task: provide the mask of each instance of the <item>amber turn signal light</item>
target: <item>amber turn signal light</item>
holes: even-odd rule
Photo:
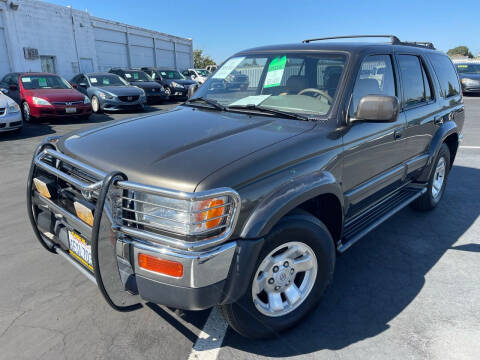
[[[220,199],[215,199],[211,200],[207,200],[201,203],[201,208],[206,210],[201,212],[197,214],[197,221],[205,221],[205,228],[210,229],[215,227],[219,225],[222,220],[221,216],[224,214],[225,207],[224,206],[224,200]]]
[[[45,197],[50,199],[52,196],[52,194],[50,192],[46,183],[38,178],[34,178],[33,181],[34,184],[36,189],[39,193]]]
[[[74,206],[76,213],[76,214],[80,219],[86,223],[91,226],[93,226],[94,220],[94,218],[93,211],[82,203],[76,201],[74,202]]]
[[[151,271],[170,276],[179,278],[183,276],[183,266],[181,263],[173,261],[162,259],[146,254],[140,253],[138,256],[138,263],[141,268]]]

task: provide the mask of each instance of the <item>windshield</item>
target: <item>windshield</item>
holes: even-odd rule
[[[42,89],[70,89],[71,87],[69,83],[64,79],[58,76],[50,75],[31,75],[27,76],[21,76],[21,82],[25,90]]]
[[[127,82],[120,77],[115,75],[89,75],[89,79],[93,87],[94,86],[127,86],[128,84]]]
[[[182,80],[186,78],[182,75],[182,74],[177,71],[171,70],[160,70],[159,73],[164,79],[173,79]]]
[[[223,106],[246,107],[254,105],[258,107],[270,108],[292,113],[301,114],[326,115],[333,103],[345,64],[346,56],[342,54],[322,53],[277,53],[273,54],[261,54],[229,58],[198,90],[193,98],[201,98],[213,100]]]
[[[149,82],[154,80],[149,76],[149,75],[142,71],[125,71],[125,78],[129,81]]]
[[[210,75],[210,74],[207,70],[201,69],[196,69],[196,72],[201,76],[202,76],[206,77]]]
[[[473,74],[480,74],[480,64],[458,64],[456,65],[458,73]]]

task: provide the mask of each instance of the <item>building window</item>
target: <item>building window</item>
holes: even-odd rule
[[[43,72],[54,73],[56,73],[55,61],[55,57],[53,56],[40,56],[42,73]]]

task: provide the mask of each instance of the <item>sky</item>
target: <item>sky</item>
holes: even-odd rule
[[[459,45],[466,45],[475,56],[480,53],[480,0],[461,1],[429,0],[376,1],[366,0],[349,1],[329,0],[274,0],[243,0],[239,1],[227,0],[190,1],[154,0],[49,0],[49,2],[71,7],[81,10],[87,9],[92,15],[187,38],[193,38],[194,49],[201,49],[218,63],[240,50],[263,45],[299,42],[306,38],[356,34],[393,34],[406,41],[430,41],[439,49],[445,51]]]

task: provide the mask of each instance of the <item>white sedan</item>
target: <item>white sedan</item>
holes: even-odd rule
[[[19,105],[13,100],[4,93],[8,93],[9,90],[1,89],[0,94],[0,132],[13,131],[20,132],[23,126],[22,116]]]

